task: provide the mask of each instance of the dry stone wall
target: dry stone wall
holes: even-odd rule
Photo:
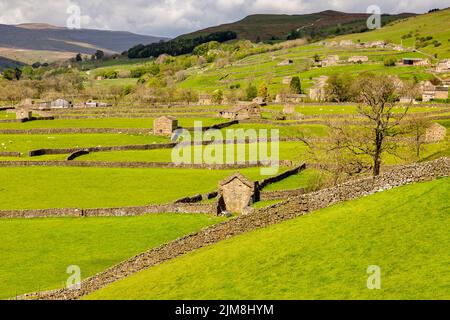
[[[64,289],[38,293],[19,297],[21,299],[78,299],[99,289],[142,270],[159,264],[198,249],[247,232],[272,225],[304,215],[312,211],[326,207],[339,202],[351,200],[395,187],[415,182],[425,181],[450,175],[450,158],[443,158],[430,162],[404,166],[386,173],[376,178],[366,178],[348,182],[335,187],[300,196],[279,204],[260,210],[248,215],[240,216],[217,225],[206,228],[198,232],[181,238],[138,255],[83,281],[79,290]]]

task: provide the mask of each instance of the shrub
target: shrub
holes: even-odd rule
[[[396,59],[393,57],[386,57],[384,60],[384,66],[389,67],[395,66],[396,64]]]

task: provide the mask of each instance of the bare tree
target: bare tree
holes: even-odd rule
[[[360,127],[359,134],[354,138],[349,139],[346,147],[357,155],[366,155],[371,157],[372,161],[373,175],[377,176],[380,174],[383,152],[394,154],[397,146],[394,138],[399,135],[404,133],[400,126],[409,109],[409,105],[402,106],[400,111],[395,113],[397,94],[401,88],[397,79],[384,75],[365,74],[359,77],[356,83],[356,87],[359,97],[358,113],[365,119],[364,123]]]
[[[426,142],[425,139],[427,130],[432,124],[431,120],[425,116],[420,114],[414,114],[407,118],[406,128],[407,132],[412,134],[412,137],[414,142],[414,146],[415,152],[417,159],[420,159],[420,155],[422,147]]]

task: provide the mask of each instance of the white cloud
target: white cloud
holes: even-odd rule
[[[393,1],[389,0],[330,0],[326,1],[308,0],[171,0],[63,0],[56,1],[50,0],[0,0],[0,23],[7,24],[15,24],[29,22],[42,22],[64,26],[68,17],[66,11],[68,6],[75,4],[80,6],[82,17],[82,27],[116,30],[123,30],[146,34],[169,36],[173,36],[206,27],[238,20],[250,14],[261,13],[272,13],[301,14],[321,11],[330,9],[351,12],[365,12],[369,5],[376,4],[386,13],[413,12],[421,13],[436,7],[450,7],[450,0],[430,0],[426,1],[406,0]]]

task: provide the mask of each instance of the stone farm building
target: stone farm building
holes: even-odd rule
[[[353,56],[348,59],[349,64],[350,63],[362,63],[370,61],[368,60],[370,59],[366,56]]]
[[[327,76],[321,76],[316,80],[316,84],[312,87],[310,88],[309,95],[310,99],[314,101],[320,101],[318,102],[325,101],[326,99],[326,86],[328,78]]]
[[[60,98],[53,101],[38,103],[39,108],[44,108],[42,109],[49,108],[56,108],[54,109],[63,108],[71,108],[73,107],[73,103],[70,101],[63,99]]]
[[[266,106],[267,104],[267,103],[263,97],[257,97],[251,101],[253,102],[251,103],[255,103],[261,106]]]
[[[16,109],[16,119],[19,120],[28,120],[32,119],[32,111],[25,109]]]
[[[436,67],[436,72],[440,73],[449,72],[450,72],[450,59],[446,59],[439,62]]]
[[[402,64],[406,66],[428,66],[430,63],[427,59],[415,58],[402,58]]]
[[[219,183],[219,192],[218,209],[219,213],[226,211],[234,213],[243,214],[246,208],[250,207],[254,203],[259,200],[258,192],[258,184],[248,179],[240,173],[236,173]]]
[[[156,118],[154,121],[153,131],[155,135],[158,135],[171,136],[173,132],[177,129],[178,129],[178,121],[174,118],[170,116],[163,116]]]
[[[112,105],[107,103],[92,101],[93,100],[88,100],[88,101],[84,103],[84,106],[88,108],[98,108],[107,107],[111,107]]]
[[[285,60],[284,60],[277,65],[280,66],[285,66],[290,65],[294,63],[293,60],[287,59]]]
[[[249,103],[251,104],[247,104],[239,105],[235,107],[228,110],[222,111],[219,114],[219,116],[226,119],[235,120],[259,119],[261,119],[261,107],[259,104],[253,103]]]
[[[339,60],[339,56],[337,55],[331,55],[321,61],[321,66],[323,67],[334,66],[338,64]]]
[[[428,102],[435,99],[440,99],[444,100],[449,98],[449,87],[444,86],[440,86],[426,85],[428,86],[424,86],[423,91],[422,98],[423,102]]]

